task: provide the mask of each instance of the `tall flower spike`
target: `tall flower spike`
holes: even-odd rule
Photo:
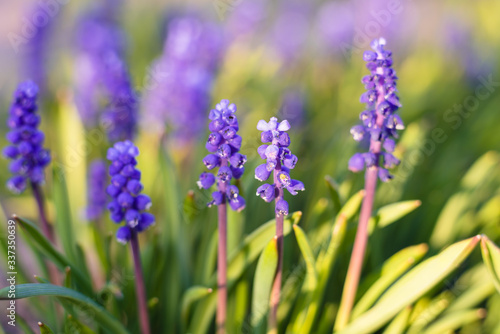
[[[230,186],[231,179],[238,179],[244,174],[244,165],[247,161],[247,157],[239,153],[241,145],[242,139],[237,133],[238,129],[238,121],[235,113],[237,109],[235,104],[223,99],[210,111],[209,118],[211,121],[209,125],[210,132],[206,144],[206,148],[210,153],[203,160],[204,165],[210,170],[219,167],[215,177],[212,173],[205,172],[201,174],[197,183],[200,188],[209,189],[213,184],[217,184],[217,191],[212,194],[213,199],[207,206],[217,205],[228,202],[231,208],[236,211],[240,211],[244,209],[245,205],[245,200],[240,196],[236,186]]]
[[[136,232],[141,232],[153,225],[155,222],[155,218],[151,213],[147,212],[151,205],[151,200],[147,195],[141,194],[143,187],[140,181],[141,177],[141,173],[136,167],[137,162],[136,159],[139,153],[138,149],[130,140],[117,143],[107,151],[107,159],[111,161],[109,169],[109,173],[111,177],[111,181],[106,190],[107,194],[113,199],[108,205],[108,209],[111,214],[111,219],[118,224],[125,222],[125,225],[119,228],[116,235],[118,241],[124,244],[131,240],[132,234]]]
[[[361,208],[355,240],[336,321],[334,331],[340,331],[348,323],[356,295],[361,274],[363,261],[368,239],[368,222],[372,214],[375,192],[378,178],[385,182],[392,178],[387,169],[400,163],[392,154],[395,146],[394,138],[398,138],[396,130],[402,130],[404,126],[400,118],[395,112],[401,105],[397,96],[396,82],[397,78],[392,67],[392,52],[384,50],[385,41],[382,37],[371,42],[371,46],[374,51],[365,51],[363,58],[367,62],[366,66],[372,73],[362,78],[362,82],[367,90],[361,97],[361,102],[367,104],[367,109],[360,114],[362,125],[353,126],[351,133],[356,141],[360,141],[366,138],[370,143],[369,153],[355,153],[349,162],[349,170],[357,172],[366,168],[365,177],[365,195]]]
[[[349,169],[354,172],[359,172],[365,168],[374,166],[379,168],[378,175],[381,180],[385,182],[392,178],[387,169],[399,164],[399,160],[392,155],[395,144],[394,139],[398,137],[397,130],[404,130],[404,125],[400,117],[395,112],[402,106],[396,94],[397,90],[396,85],[397,77],[395,71],[392,67],[392,52],[383,49],[386,42],[382,37],[371,42],[371,46],[374,51],[365,51],[362,58],[367,62],[366,67],[372,72],[361,79],[367,91],[361,95],[360,101],[368,106],[365,111],[361,112],[360,117],[362,124],[352,127],[350,131],[354,139],[359,142],[366,138],[370,143],[369,153],[355,153],[349,161]]]
[[[279,123],[277,117],[272,117],[269,122],[260,119],[257,125],[257,129],[262,131],[261,140],[264,144],[258,148],[258,154],[267,161],[255,169],[255,177],[260,181],[266,181],[273,171],[274,182],[271,184],[266,183],[257,189],[257,194],[267,202],[275,201],[276,233],[278,256],[278,262],[277,269],[271,291],[269,324],[270,330],[277,331],[277,311],[280,298],[283,256],[283,230],[284,216],[288,215],[289,211],[288,203],[284,199],[284,189],[287,189],[292,195],[296,195],[298,191],[302,191],[306,189],[301,181],[291,179],[290,174],[290,170],[294,168],[298,160],[296,156],[292,154],[289,148],[290,142],[290,138],[287,132],[290,128],[289,122],[286,119]]]
[[[6,186],[12,191],[16,193],[20,193],[26,189],[28,182],[30,182],[34,185],[41,185],[45,180],[44,173],[44,169],[49,163],[51,159],[49,151],[43,148],[44,133],[38,129],[41,119],[37,112],[38,107],[36,102],[38,94],[38,88],[36,84],[31,81],[27,81],[20,84],[14,94],[14,101],[11,107],[7,124],[11,130],[6,136],[11,145],[4,148],[3,155],[12,160],[9,166],[9,170],[14,176],[9,179]]]

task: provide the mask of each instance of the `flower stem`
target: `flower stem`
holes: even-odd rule
[[[276,234],[277,242],[278,260],[276,272],[271,292],[270,306],[269,327],[269,333],[278,333],[278,322],[277,315],[281,291],[282,272],[283,258],[283,230],[284,216],[280,214],[276,213]],[[274,171],[274,183],[279,184],[278,178],[278,174],[281,168],[279,161]],[[279,200],[283,199],[283,189],[280,187],[278,187],[278,195],[275,199],[275,203],[278,203]]]
[[[55,246],[56,244],[55,239],[52,228],[48,221],[45,209],[43,193],[40,187],[37,183],[31,182],[31,186],[34,197],[36,202],[39,215],[41,223],[42,232],[51,243]],[[47,261],[45,261],[49,276],[50,280],[53,284],[58,285],[61,283],[58,270],[54,263]]]
[[[222,204],[218,205],[218,254],[217,277],[217,299],[216,330],[217,334],[226,334],[227,297],[227,221],[226,190],[226,186],[225,182],[219,182],[218,186],[219,190],[223,195],[223,200]],[[227,166],[227,161],[223,158],[221,166]]]
[[[37,205],[38,211],[40,218],[42,231],[47,238],[51,241],[51,243],[55,245],[55,239],[53,234],[53,230],[51,226],[48,221],[45,209],[44,200],[42,192],[38,184],[31,181],[31,186]]]
[[[136,293],[138,304],[138,310],[141,329],[141,334],[150,334],[149,318],[148,314],[146,294],[142,269],[140,256],[138,236],[136,231],[132,230],[131,240],[130,240],[134,264],[134,268],[136,285]]]

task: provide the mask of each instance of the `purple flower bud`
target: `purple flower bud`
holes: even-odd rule
[[[271,171],[267,169],[266,164],[262,164],[257,167],[255,171],[255,178],[260,181],[266,181],[269,177],[271,173]]]
[[[266,152],[268,145],[262,145],[258,147],[258,152],[259,156],[263,159],[267,159],[266,155],[265,151]]]
[[[140,181],[139,181],[135,179],[132,179],[128,181],[126,187],[127,189],[132,195],[137,196],[143,190],[143,186]]]
[[[257,191],[256,195],[259,196],[267,202],[271,202],[275,197],[275,186],[266,183],[266,184],[261,185],[257,190]]]
[[[128,208],[132,207],[134,202],[134,198],[127,192],[122,192],[117,196],[117,200],[121,207],[124,208]]]
[[[144,194],[139,194],[135,199],[134,204],[134,208],[139,211],[144,211],[149,210],[152,204],[150,197]]]
[[[200,176],[199,181],[197,181],[197,184],[199,188],[208,189],[215,183],[215,179],[214,175],[209,173],[203,172]]]
[[[382,182],[387,182],[393,178],[393,176],[389,173],[387,169],[383,168],[379,168],[378,172],[378,176]]]
[[[281,185],[279,186],[286,188],[290,186],[291,184],[292,179],[291,179],[289,174],[286,172],[282,171],[278,173],[278,181],[279,181]]]
[[[232,176],[236,179],[240,179],[241,177],[244,173],[245,169],[244,167],[238,168],[236,168],[232,166],[230,166],[231,172],[232,172]]]
[[[122,210],[122,208],[119,203],[115,200],[112,201],[107,204],[107,209],[112,213],[114,213]]]
[[[291,154],[292,155],[285,155],[284,159],[283,160],[283,165],[288,168],[291,169],[295,168],[296,162],[297,164],[298,159],[295,155]]]
[[[385,168],[391,168],[395,166],[399,165],[400,161],[391,154],[392,153],[383,152],[382,154]]]
[[[394,152],[395,148],[395,141],[393,139],[387,138],[389,139],[384,140],[383,147],[386,151],[390,153]]]
[[[232,173],[230,168],[226,166],[221,166],[217,174],[219,181],[224,182],[228,182],[230,181],[232,177]]]
[[[131,240],[131,231],[129,227],[127,226],[122,226],[117,230],[116,235],[117,240],[119,243],[126,244]]]
[[[207,207],[211,207],[213,205],[219,205],[223,203],[224,199],[224,197],[222,193],[218,191],[214,192],[213,191],[212,196],[213,200],[207,204],[209,206]]]
[[[19,175],[18,175],[11,177],[7,182],[7,188],[14,193],[18,194],[22,192],[26,189],[26,181],[24,177]]]
[[[262,143],[268,143],[272,142],[273,138],[272,132],[270,131],[263,131],[261,135],[261,139]]]
[[[301,181],[295,180],[291,180],[291,182],[289,186],[285,188],[293,195],[297,195],[297,191],[304,191],[305,189],[304,185]]]
[[[115,186],[111,184],[112,185],[108,185],[106,189],[106,193],[113,198],[118,196],[121,190],[120,188]]]
[[[117,175],[112,176],[111,180],[111,184],[117,188],[121,188],[124,187],[127,182],[127,178],[124,176],[119,174]]]
[[[147,229],[155,224],[155,216],[152,214],[148,212],[142,212],[138,224],[135,228],[137,232],[141,232]]]
[[[239,153],[236,153],[232,155],[229,160],[230,164],[235,168],[242,168],[246,162],[247,160],[247,159],[246,155],[243,155]]]
[[[350,131],[355,141],[360,141],[363,139],[365,132],[365,131],[364,127],[360,125],[355,125],[357,126],[352,127]]]
[[[275,211],[277,215],[285,216],[288,215],[289,211],[288,202],[282,199],[278,201],[277,200]]]
[[[204,165],[210,170],[215,168],[215,167],[219,166],[220,162],[220,160],[219,156],[212,154],[208,154],[203,160]]]
[[[348,165],[350,170],[354,172],[358,172],[364,169],[365,165],[365,160],[362,154],[358,153],[355,153],[350,159]]]
[[[127,225],[132,228],[136,227],[138,224],[141,216],[139,212],[137,210],[131,209],[127,209],[129,210],[126,210],[124,218]]]
[[[231,156],[231,147],[227,144],[223,144],[219,146],[217,150],[217,154],[220,158],[227,159]],[[208,166],[206,167],[210,169]]]
[[[17,158],[18,154],[19,156],[19,151],[17,147],[15,146],[8,146],[3,149],[3,154],[6,158],[13,159]]]
[[[365,161],[365,165],[368,167],[372,167],[373,166],[378,165],[378,160],[376,155],[370,152],[365,152],[367,153],[363,153],[362,155]]]
[[[239,212],[243,210],[245,207],[245,203],[246,205],[244,198],[239,195],[239,194],[234,197],[235,198],[230,198],[229,201],[230,206],[232,210]]]

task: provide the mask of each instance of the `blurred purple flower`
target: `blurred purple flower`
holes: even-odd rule
[[[101,217],[106,208],[107,201],[106,188],[108,180],[107,168],[105,163],[102,159],[97,159],[90,163],[87,180],[87,199],[86,218],[90,220],[96,220]]]
[[[205,116],[203,111],[208,108],[210,101],[210,93],[215,73],[221,59],[223,48],[222,32],[219,26],[203,20],[195,15],[185,14],[174,18],[169,21],[167,29],[167,35],[164,46],[163,55],[154,62],[151,69],[150,85],[145,89],[144,98],[144,107],[147,125],[150,127],[163,129],[167,122],[173,129],[175,136],[181,140],[191,140],[201,133],[204,126]]]

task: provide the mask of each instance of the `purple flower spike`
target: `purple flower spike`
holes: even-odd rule
[[[7,124],[11,130],[6,136],[7,140],[12,144],[3,149],[3,155],[12,161],[9,165],[9,170],[15,175],[7,181],[7,186],[13,193],[20,193],[25,190],[29,182],[33,184],[41,184],[45,181],[43,169],[50,163],[50,155],[49,151],[43,148],[44,134],[38,128],[40,121],[40,117],[37,113],[38,105],[37,107],[38,86],[31,81],[27,81],[20,84],[14,94],[14,101],[11,107],[8,119]]]
[[[269,122],[260,119],[257,125],[257,129],[262,131],[261,139],[263,143],[270,143],[270,145],[263,145],[258,148],[258,153],[262,158],[266,160],[266,163],[258,166],[255,170],[255,178],[260,181],[266,181],[274,170],[274,184],[265,184],[259,187],[256,194],[267,202],[271,202],[272,200],[276,200],[276,214],[288,213],[288,204],[283,198],[283,189],[287,189],[292,195],[296,195],[297,191],[301,191],[305,190],[303,183],[296,180],[292,180],[289,173],[295,166],[298,160],[296,156],[292,154],[288,147],[290,144],[290,138],[287,132],[290,128],[290,123],[286,120],[279,122],[276,117],[272,117]],[[281,206],[278,211],[278,204]]]
[[[236,211],[240,211],[244,209],[245,205],[245,201],[238,193],[236,186],[230,185],[231,179],[238,179],[244,174],[244,165],[248,158],[238,152],[241,146],[241,137],[237,135],[238,127],[238,122],[235,113],[237,109],[235,104],[231,103],[226,99],[222,99],[209,113],[210,122],[209,127],[210,132],[206,145],[207,150],[213,153],[206,156],[203,160],[204,165],[210,170],[218,168],[216,175],[209,173],[203,171],[197,184],[200,188],[209,189],[216,183],[218,190],[212,194],[213,200],[207,204],[209,207],[213,205],[220,205],[225,203],[229,203],[231,208]]]
[[[111,184],[107,187],[106,192],[112,199],[107,207],[111,214],[111,219],[118,224],[124,221],[126,225],[121,227],[117,230],[116,237],[119,242],[125,244],[131,239],[132,231],[141,232],[153,225],[155,221],[154,216],[146,211],[151,207],[151,200],[148,195],[141,194],[143,187],[140,181],[140,172],[135,168],[136,162],[135,158],[139,153],[138,148],[130,141],[117,142],[113,147],[108,149],[107,157],[111,162],[109,169],[109,173],[111,176]],[[118,161],[121,167],[118,172],[115,166]]]
[[[362,154],[356,152],[349,161],[349,169],[354,172],[361,172],[364,168],[379,167],[381,162],[385,168],[391,168],[400,162],[392,154],[395,148],[395,143],[394,139],[398,137],[397,130],[404,130],[404,125],[399,115],[394,113],[402,106],[395,92],[397,92],[396,83],[398,79],[392,66],[392,53],[383,49],[386,43],[382,37],[371,42],[372,51],[365,51],[362,58],[367,62],[366,66],[372,74],[363,77],[362,82],[367,90],[360,98],[361,103],[366,103],[367,107],[360,115],[363,124],[352,127],[350,131],[355,141],[361,141],[367,136],[370,140],[370,151]],[[378,174],[380,179],[385,182],[393,178],[386,169],[381,169]]]

